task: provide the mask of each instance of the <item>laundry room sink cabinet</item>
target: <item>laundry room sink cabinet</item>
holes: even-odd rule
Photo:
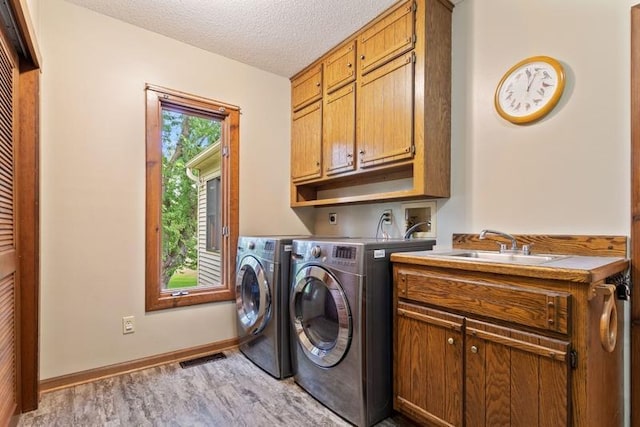
[[[462,260],[446,260],[410,252],[392,256],[394,270],[394,409],[421,423],[432,426],[619,426],[623,423],[622,360],[622,302],[616,302],[607,278],[625,270],[629,263],[622,257],[570,257],[558,262],[558,267],[520,266]],[[616,308],[620,314],[616,320]]]

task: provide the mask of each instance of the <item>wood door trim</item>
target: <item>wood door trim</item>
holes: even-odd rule
[[[632,283],[640,283],[640,79],[638,75],[640,71],[640,5],[636,5],[631,8],[631,116],[631,245],[631,277]],[[631,394],[630,398],[631,418],[631,425],[640,425],[640,354],[636,351],[631,351]],[[640,331],[637,326],[640,319],[640,292],[632,292],[631,303],[631,318],[632,322],[631,341],[631,349],[640,349]]]
[[[39,238],[40,233],[39,220],[39,88],[40,70],[34,69],[19,73],[18,112],[20,119],[20,125],[18,131],[19,144],[14,148],[16,187],[16,210],[19,214],[16,218],[17,233],[16,246],[18,257],[17,271],[19,291],[19,298],[17,305],[20,339],[20,369],[21,413],[38,408],[39,351],[38,347],[39,327],[39,283],[40,253]]]
[[[35,35],[34,26],[31,20],[31,16],[27,11],[28,7],[25,0],[8,0],[14,13],[14,17],[16,20],[20,35],[23,39],[27,50],[26,54],[28,55],[31,62],[27,68],[32,69],[39,69],[42,61],[37,41]]]

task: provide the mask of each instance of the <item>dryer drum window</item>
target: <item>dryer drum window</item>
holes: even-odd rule
[[[261,264],[254,258],[249,256],[244,258],[239,265],[236,281],[236,305],[240,322],[245,331],[249,333],[256,334],[260,333],[268,323],[270,317],[271,307],[271,297],[269,287]]]
[[[302,269],[296,276],[291,303],[291,314],[297,339],[305,355],[318,366],[329,367],[336,365],[348,351],[351,335],[351,317],[346,297],[340,285],[329,273],[316,265]]]

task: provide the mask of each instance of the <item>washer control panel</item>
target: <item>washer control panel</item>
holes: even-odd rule
[[[292,254],[292,259],[294,263],[320,263],[353,272],[357,271],[359,263],[360,253],[362,246],[357,244],[353,244],[331,241],[298,241],[294,240]]]

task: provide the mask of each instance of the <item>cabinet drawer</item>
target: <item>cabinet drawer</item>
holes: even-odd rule
[[[292,109],[296,111],[305,106],[321,98],[322,96],[322,65],[320,64],[292,80]]]
[[[365,74],[373,70],[401,54],[414,48],[415,20],[414,5],[413,1],[407,1],[388,15],[373,25],[362,33],[359,39],[360,63],[361,74]]]
[[[325,74],[325,81],[327,94],[355,80],[356,41],[354,40],[340,48],[326,59],[324,64]]]
[[[520,287],[478,279],[460,278],[439,273],[401,268],[397,272],[396,278],[399,297],[422,302],[441,307],[492,318],[523,325],[567,334],[569,330],[570,293]]]

